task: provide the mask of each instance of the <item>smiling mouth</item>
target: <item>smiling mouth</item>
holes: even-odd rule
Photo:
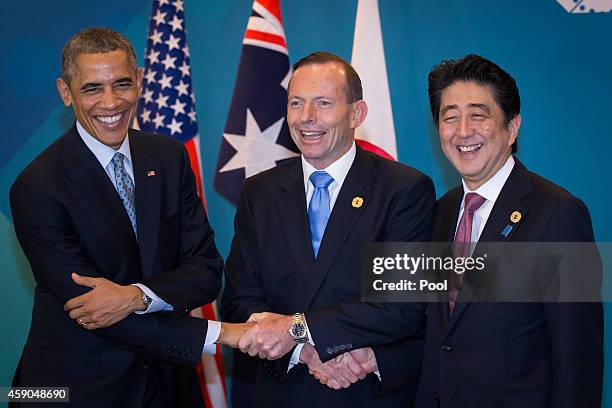
[[[327,132],[321,131],[300,131],[301,134],[304,139],[309,140],[316,140],[322,138],[325,134]]]
[[[121,120],[125,113],[126,112],[122,112],[114,115],[94,115],[94,118],[98,121],[107,126],[112,126],[116,124]]]
[[[466,154],[473,153],[479,150],[483,145],[483,143],[477,143],[479,144],[475,144],[466,146],[460,145],[456,146],[456,148],[459,153]]]

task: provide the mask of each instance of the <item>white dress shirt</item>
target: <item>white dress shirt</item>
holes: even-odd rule
[[[462,179],[464,194],[462,198],[458,221],[460,220],[464,210],[464,203],[465,195],[471,192],[476,193],[485,198],[486,200],[480,208],[475,211],[473,220],[471,242],[473,243],[478,242],[480,236],[492,211],[494,205],[514,166],[515,162],[511,154],[506,162],[497,172],[497,173],[476,190],[470,190]],[[457,223],[456,228],[457,230],[459,222]]]
[[[129,135],[126,136],[120,147],[116,150],[102,143],[87,132],[77,120],[76,125],[78,133],[85,144],[98,160],[116,189],[117,185],[114,169],[114,165],[112,160],[116,152],[122,153],[124,157],[123,161],[126,172],[136,187],[134,176],[129,140]],[[134,283],[133,285],[139,287],[152,301],[146,310],[142,311],[137,311],[134,313],[141,314],[152,313],[160,311],[172,311],[173,307],[158,296],[146,286],[140,283]],[[209,354],[216,354],[216,349],[215,343],[220,335],[221,323],[214,321],[208,321],[208,327],[203,351]]]

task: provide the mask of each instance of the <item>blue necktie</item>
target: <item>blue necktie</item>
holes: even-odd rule
[[[324,171],[317,171],[312,173],[309,179],[315,188],[308,207],[308,214],[312,245],[315,257],[316,258],[330,214],[330,197],[328,187],[334,180],[329,174]]]
[[[116,184],[116,189],[125,208],[135,233],[137,233],[136,222],[135,195],[135,185],[125,169],[123,161],[124,156],[121,152],[116,152],[112,160],[113,161]]]

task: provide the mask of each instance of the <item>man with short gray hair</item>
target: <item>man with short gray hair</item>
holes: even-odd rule
[[[129,129],[140,93],[142,75],[137,67],[133,48],[125,37],[111,29],[91,28],[78,33],[67,42],[62,54],[62,77],[57,79],[57,87],[65,106],[73,106],[77,122],[23,170],[11,188],[10,199],[16,234],[32,269],[36,283],[30,333],[14,378],[13,386],[69,387],[70,404],[74,406],[103,407],[180,406],[194,401],[201,406],[202,400],[195,370],[188,371],[189,382],[178,384],[177,374],[196,364],[207,347],[213,349],[221,328],[221,340],[226,340],[234,328],[187,316],[191,310],[215,299],[221,284],[222,260],[214,243],[213,234],[197,191],[187,152],[181,144],[166,137]]]

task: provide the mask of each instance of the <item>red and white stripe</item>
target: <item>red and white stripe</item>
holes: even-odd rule
[[[223,363],[220,346],[216,345],[216,355],[203,354],[196,368],[200,383],[200,387],[205,400],[206,407],[219,408],[227,408],[225,376]],[[184,143],[189,156],[192,169],[195,175],[198,192],[205,208],[206,208],[206,203],[202,176],[199,134]],[[204,305],[192,311],[190,316],[211,320],[218,320],[216,310],[216,302]]]
[[[394,160],[398,160],[392,109],[387,74],[383,42],[378,5],[378,0],[358,0],[353,47],[351,63],[360,76],[364,92],[364,99],[368,104],[368,114],[363,124],[356,129],[355,137],[358,144],[365,149]]]
[[[243,44],[253,45],[284,53],[288,55],[288,51],[283,26],[281,20],[280,4],[278,0],[258,0],[253,2],[253,10],[262,17],[252,16],[249,19],[243,42]]]

